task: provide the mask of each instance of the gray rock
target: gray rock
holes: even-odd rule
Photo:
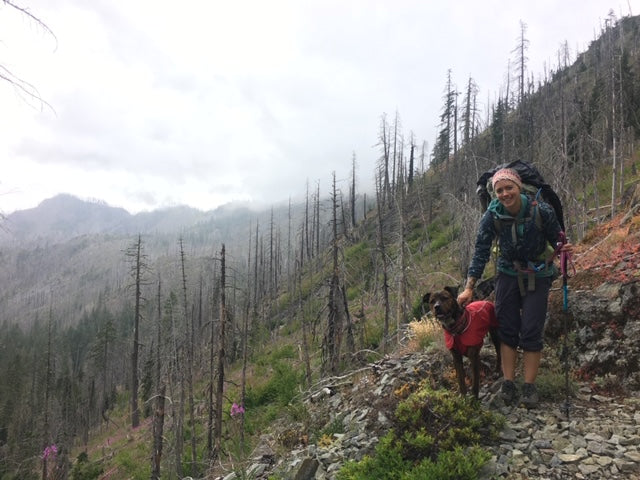
[[[578,393],[571,401],[573,405],[568,418],[557,402],[546,402],[543,397],[539,408],[530,410],[519,407],[505,407],[493,398],[496,391],[495,383],[483,386],[481,397],[482,407],[504,414],[505,426],[499,434],[499,444],[485,445],[492,455],[492,459],[480,472],[479,478],[483,480],[501,478],[512,480],[521,479],[553,480],[563,478],[589,479],[604,478],[618,480],[640,480],[640,433],[640,399],[628,398],[622,401],[594,392],[588,383],[578,384]],[[280,470],[272,478],[299,480],[335,480],[338,470],[349,460],[360,460],[367,454],[373,453],[379,437],[385,434],[392,425],[393,411],[381,408],[402,384],[418,383],[429,372],[438,371],[444,361],[450,361],[448,355],[424,353],[415,353],[394,359],[387,357],[371,366],[371,376],[364,375],[357,381],[340,389],[332,389],[331,396],[307,402],[308,409],[318,425],[330,425],[335,419],[340,418],[344,432],[333,436],[333,444],[323,447],[313,444],[290,451],[277,460],[277,465],[267,467],[256,480],[266,480],[270,473],[269,468]],[[274,452],[272,437],[263,438],[261,453]],[[585,362],[594,360],[599,342],[594,342],[590,347],[593,351],[585,353]],[[600,334],[592,331],[595,339]]]
[[[294,478],[294,480],[314,480],[317,469],[318,471],[319,464],[318,460],[314,458],[306,457],[303,461]]]

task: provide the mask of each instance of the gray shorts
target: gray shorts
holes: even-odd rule
[[[499,334],[501,341],[513,348],[519,347],[526,351],[537,352],[543,349],[543,334],[547,310],[549,292],[552,281],[552,277],[535,278],[535,291],[528,291],[525,277],[525,284],[526,296],[521,295],[517,277],[498,272],[496,280],[495,293],[495,306],[496,314],[499,325]]]

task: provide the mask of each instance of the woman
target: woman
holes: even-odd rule
[[[562,230],[552,207],[541,201],[534,201],[522,193],[522,183],[517,171],[505,167],[494,174],[491,181],[497,198],[492,201],[480,222],[475,248],[464,291],[458,296],[458,303],[463,306],[471,301],[475,284],[481,276],[489,259],[494,238],[498,237],[499,247],[495,293],[495,304],[501,342],[502,369],[504,380],[501,389],[501,396],[506,405],[510,405],[516,402],[518,395],[514,381],[519,347],[523,351],[524,381],[521,402],[528,408],[534,408],[539,401],[535,383],[541,359],[543,333],[550,287],[557,270],[552,261],[555,247],[563,238]],[[567,243],[561,247],[563,251],[571,252],[572,246]],[[537,214],[541,222],[534,221]]]

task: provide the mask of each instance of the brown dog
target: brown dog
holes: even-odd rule
[[[480,370],[480,351],[483,345],[485,335],[489,333],[496,352],[497,361],[496,370],[500,371],[501,360],[500,349],[500,342],[497,330],[498,324],[493,303],[486,301],[474,301],[463,308],[457,303],[458,289],[454,287],[445,287],[441,292],[427,293],[423,296],[423,305],[428,305],[432,313],[442,326],[444,331],[446,345],[452,355],[461,393],[465,395],[467,390],[463,365],[463,356],[469,357],[472,374],[472,391],[475,398],[479,396]]]

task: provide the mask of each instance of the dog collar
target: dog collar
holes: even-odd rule
[[[460,316],[451,329],[448,330],[450,334],[455,335],[460,335],[464,333],[468,329],[470,322],[470,318],[469,313],[466,308],[465,308]]]

